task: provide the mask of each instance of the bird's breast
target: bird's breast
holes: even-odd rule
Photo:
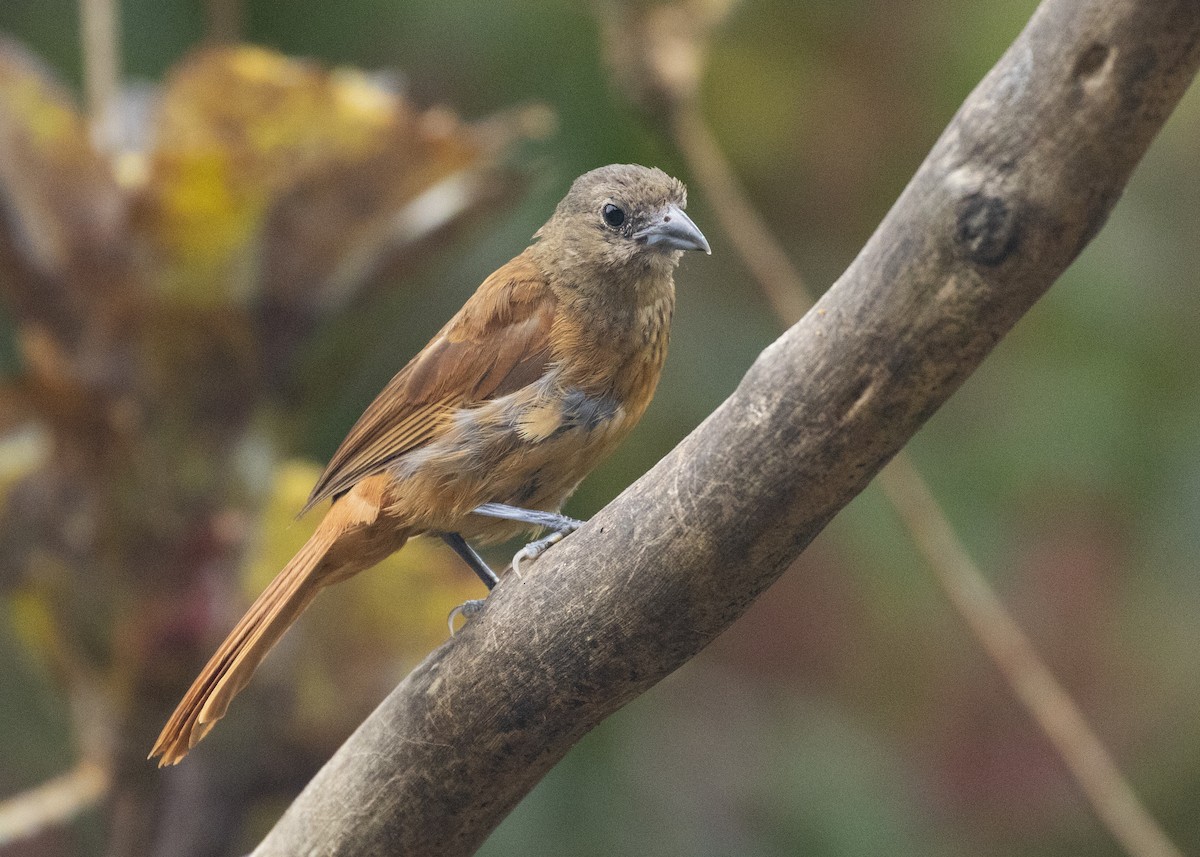
[[[494,502],[557,512],[585,475],[625,437],[635,422],[624,403],[610,391],[591,391],[561,385],[561,373],[550,372],[535,384],[489,402],[456,411],[438,439],[405,456],[393,466],[392,515],[409,519],[415,529],[450,530],[485,542],[505,539],[528,529],[522,525],[469,514],[481,503]]]
[[[653,293],[642,301],[623,304],[619,311],[598,311],[591,315],[578,309],[555,322],[556,364],[562,373],[564,385],[588,391],[595,395],[609,394],[620,401],[629,412],[639,417],[653,396],[665,360],[674,305],[674,292],[669,280],[662,290]],[[592,315],[601,317],[602,321],[596,322]]]
[[[540,380],[504,396],[454,411],[437,438],[393,464],[392,514],[411,521],[411,528],[460,532],[463,536],[485,542],[512,537],[527,529],[524,525],[472,515],[471,510],[484,503],[493,502],[556,512],[588,473],[626,437],[645,411],[657,385],[665,357],[673,303],[667,299],[635,307],[626,324],[601,336],[583,323],[558,327],[556,358]]]

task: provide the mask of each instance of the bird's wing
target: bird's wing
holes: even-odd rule
[[[535,264],[523,253],[494,272],[430,343],[392,379],[369,406],[340,445],[310,495],[302,514],[324,499],[346,491],[362,478],[377,472],[401,456],[429,442],[443,430],[448,416],[457,408],[473,405],[517,390],[539,379],[553,358],[550,334],[557,306],[553,293]]]

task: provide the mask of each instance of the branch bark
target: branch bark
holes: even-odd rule
[[[932,574],[963,621],[1074,778],[1101,823],[1131,857],[1183,857],[1146,808],[1079,707],[1048,666],[967,551],[908,452],[902,449],[877,476],[876,484],[901,521]],[[759,212],[754,207],[703,115],[699,83],[703,61],[694,63],[695,73],[665,78],[670,57],[679,55],[679,17],[697,20],[686,0],[682,4],[653,7],[660,15],[637,15],[642,6],[620,7],[622,14],[612,14],[606,40],[611,52],[622,49],[642,75],[614,74],[622,82],[655,80],[652,116],[661,118],[687,165],[691,190],[700,190],[705,199],[721,201],[712,211],[736,253],[784,327],[794,324],[814,302],[801,276]],[[716,20],[700,20],[688,45],[698,59],[707,56]],[[628,93],[645,107],[647,101],[645,89]]]
[[[1101,228],[1137,162],[1194,75],[1200,59],[1200,0],[1045,0],[1021,35],[965,103],[864,250],[815,308],[761,355],[733,395],[656,467],[518,580],[508,578],[491,594],[484,612],[407,677],[321,771],[255,852],[255,856],[372,853],[469,854],[564,753],[594,725],[677,668],[731,624],[965,379]]]

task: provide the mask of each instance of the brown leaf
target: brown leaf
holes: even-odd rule
[[[485,149],[466,126],[445,111],[417,112],[403,97],[361,71],[342,69],[331,71],[256,47],[202,50],[178,67],[166,85],[156,129],[157,142],[139,207],[139,221],[150,246],[160,288],[194,303],[266,297],[287,305],[328,305],[353,292],[412,218],[411,203],[439,183],[481,164]]]
[[[102,158],[91,149],[86,126],[69,96],[36,59],[15,43],[0,38],[0,185],[0,283],[20,320],[39,320],[60,334],[78,329],[95,294],[114,282],[114,255],[118,253],[125,224],[125,197]]]

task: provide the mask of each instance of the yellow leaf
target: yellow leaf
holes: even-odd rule
[[[159,287],[194,304],[248,298],[267,291],[317,289],[342,267],[348,255],[361,256],[366,245],[386,239],[380,227],[403,206],[439,180],[479,158],[479,149],[461,123],[429,122],[400,96],[361,72],[347,69],[331,71],[260,48],[242,47],[201,51],[177,67],[166,84],[155,131],[156,142],[139,206],[139,222],[149,244]],[[273,273],[282,263],[288,275]]]

